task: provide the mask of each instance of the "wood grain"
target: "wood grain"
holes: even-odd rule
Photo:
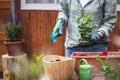
[[[45,72],[46,73],[44,74],[48,76],[50,80],[71,80],[72,78],[72,76],[74,72],[75,63],[75,59],[63,57],[64,56],[52,55],[48,55],[44,57],[43,58],[43,64]]]
[[[25,68],[24,64],[22,64],[27,57],[26,54],[18,56],[9,56],[6,54],[2,56],[3,66],[3,74],[4,80],[27,80],[26,71],[23,69]]]

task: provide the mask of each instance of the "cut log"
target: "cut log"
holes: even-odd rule
[[[24,60],[25,62],[27,58],[26,54],[21,55],[17,56],[10,56],[7,54],[3,55],[2,54],[2,58],[3,70],[3,74],[4,80],[27,80],[26,72],[24,68],[26,65],[24,64]]]

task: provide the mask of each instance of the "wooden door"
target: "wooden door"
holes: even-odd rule
[[[10,11],[10,0],[0,0],[0,72],[2,69],[2,57],[1,56],[6,53],[6,48],[3,43],[4,41],[5,39],[6,41],[6,38],[2,30],[3,25],[2,27],[3,23],[2,25],[3,22],[8,22],[9,21]],[[2,19],[3,17],[4,19],[5,20]]]

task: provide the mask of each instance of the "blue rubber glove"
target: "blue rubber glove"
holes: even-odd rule
[[[51,39],[53,43],[56,43],[56,36],[57,38],[59,34],[58,33],[57,31],[56,33],[52,34],[54,33],[51,34]]]
[[[100,38],[100,34],[96,33],[91,36],[91,40],[94,41],[100,40],[101,36]]]
[[[56,37],[57,37],[63,34],[63,29],[65,22],[63,19],[59,19],[56,24],[51,35],[51,39],[53,43],[56,43]]]

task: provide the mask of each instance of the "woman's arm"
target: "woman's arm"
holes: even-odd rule
[[[116,8],[117,10],[117,5],[116,0],[105,0],[104,9],[103,15],[104,14],[103,22],[100,29],[97,31],[100,32],[104,33],[104,36],[109,36],[113,30],[115,26],[115,24],[117,21],[117,12]]]

